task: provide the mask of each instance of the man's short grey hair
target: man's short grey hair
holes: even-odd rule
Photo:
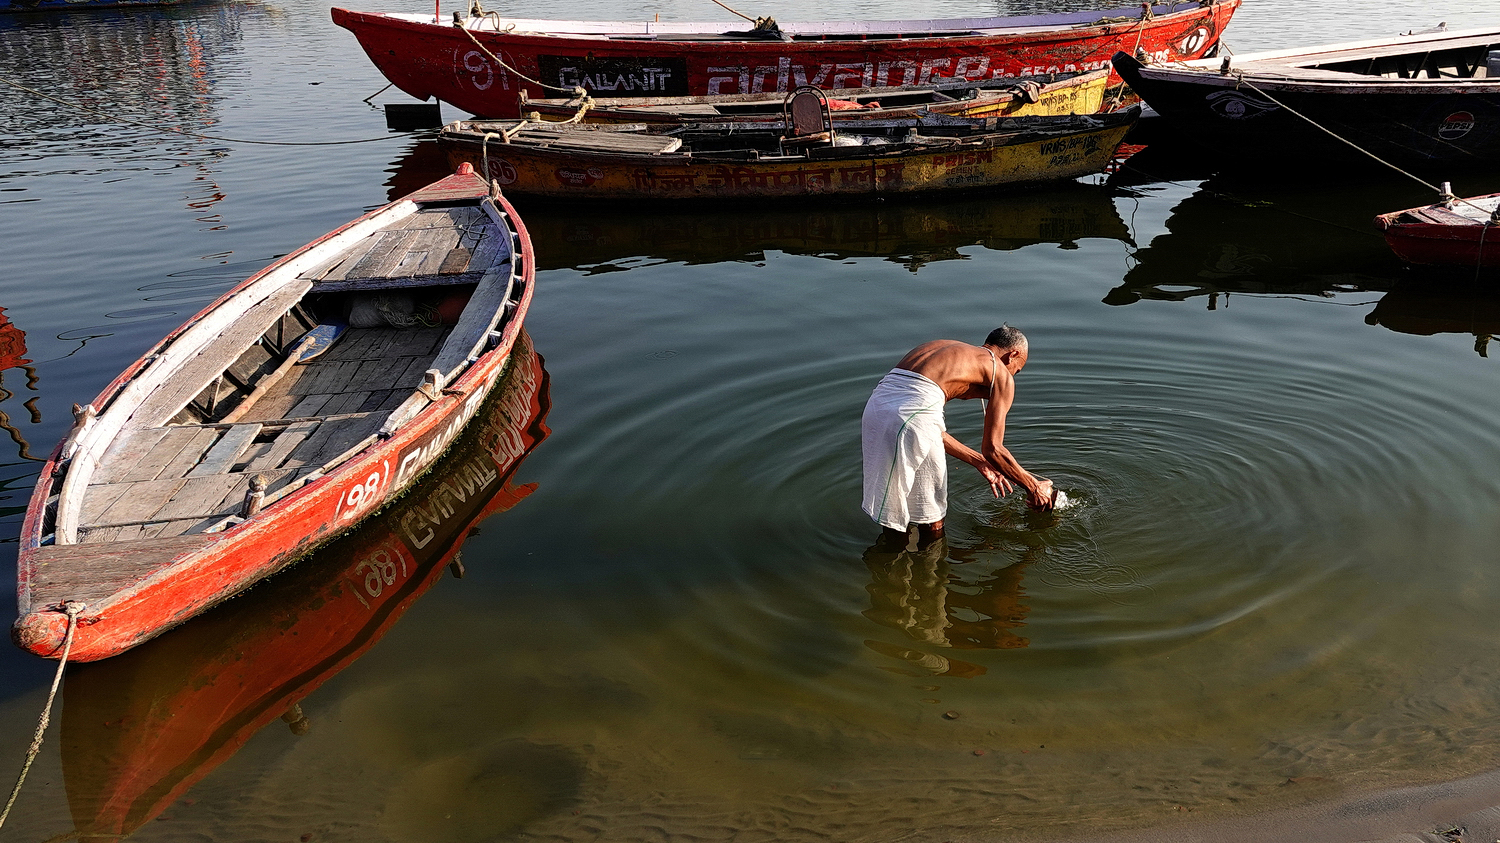
[[[994,346],[1002,350],[1018,349],[1023,350],[1028,347],[1028,340],[1021,331],[1004,323],[1002,326],[991,331],[985,339],[984,344]]]

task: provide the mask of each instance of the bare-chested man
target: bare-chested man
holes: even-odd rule
[[[878,384],[864,410],[862,432],[864,460],[864,511],[888,530],[902,534],[914,523],[924,539],[942,535],[947,499],[946,453],[972,465],[985,478],[996,496],[1013,491],[1012,482],[1025,488],[1030,506],[1044,510],[1053,507],[1053,484],[1026,471],[1003,444],[1006,416],[1014,398],[1014,377],[1028,360],[1028,342],[1020,330],[1005,325],[991,332],[981,347],[953,340],[934,340],[911,350]],[[977,452],[948,434],[944,420],[944,404],[952,399],[987,399],[981,450]]]

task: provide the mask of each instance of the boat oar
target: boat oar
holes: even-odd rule
[[[341,324],[319,324],[302,337],[287,354],[285,360],[273,371],[262,377],[254,390],[237,406],[222,419],[221,423],[232,424],[240,419],[296,365],[313,359],[325,352],[344,331],[348,325]]]

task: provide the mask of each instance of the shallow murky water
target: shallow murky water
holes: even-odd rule
[[[368,561],[409,522],[399,509],[277,581],[120,659],[70,670],[62,710],[5,833],[20,841],[85,829],[152,840],[1016,839],[1262,811],[1385,787],[1445,780],[1500,766],[1500,669],[1493,658],[1500,498],[1499,393],[1486,339],[1500,324],[1500,294],[1403,271],[1369,225],[1373,214],[1428,201],[1421,188],[1387,173],[1248,174],[1156,147],[1113,176],[1012,196],[873,205],[642,211],[522,206],[543,272],[527,328],[547,374],[509,381],[515,400],[456,454],[452,476],[494,457],[472,514],[435,480],[406,504],[441,511],[452,538],[370,593]],[[3,76],[89,112],[0,85],[0,215],[3,382],[5,523],[15,535],[40,456],[64,434],[70,403],[89,399],[142,350],[249,271],[365,210],[443,174],[432,141],[384,133],[378,75],[320,5],[236,3],[117,13],[0,17]],[[924,550],[882,551],[859,507],[859,414],[874,382],[912,345],[941,336],[977,341],[1002,320],[1023,328],[1033,343],[1006,441],[1025,464],[1055,479],[1077,505],[1047,516],[987,495],[976,475],[955,464],[947,543]],[[1238,51],[1493,19],[1497,5],[1292,4],[1248,0],[1226,37]],[[21,761],[52,665],[8,649],[0,653],[0,757]],[[991,12],[953,0],[900,8],[882,0],[814,14],[775,2],[753,10],[782,17],[937,16]],[[556,17],[642,17],[660,8],[585,0],[546,10]],[[949,429],[976,442],[979,408],[954,404]],[[1495,173],[1451,173],[1461,193],[1500,191]],[[376,142],[315,148],[244,143],[356,139]],[[135,123],[177,127],[217,139],[161,135]],[[723,17],[708,3],[662,17]],[[441,576],[461,542],[464,578]]]

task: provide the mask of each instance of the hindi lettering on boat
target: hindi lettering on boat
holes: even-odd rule
[[[677,126],[669,124],[575,125],[461,121],[447,125],[439,136],[451,161],[484,168],[511,193],[584,200],[674,199],[781,199],[973,191],[1068,180],[1104,171],[1140,112],[1136,107],[1120,112],[1062,117],[897,119],[848,125],[809,135],[794,135],[782,123],[750,122]]]

